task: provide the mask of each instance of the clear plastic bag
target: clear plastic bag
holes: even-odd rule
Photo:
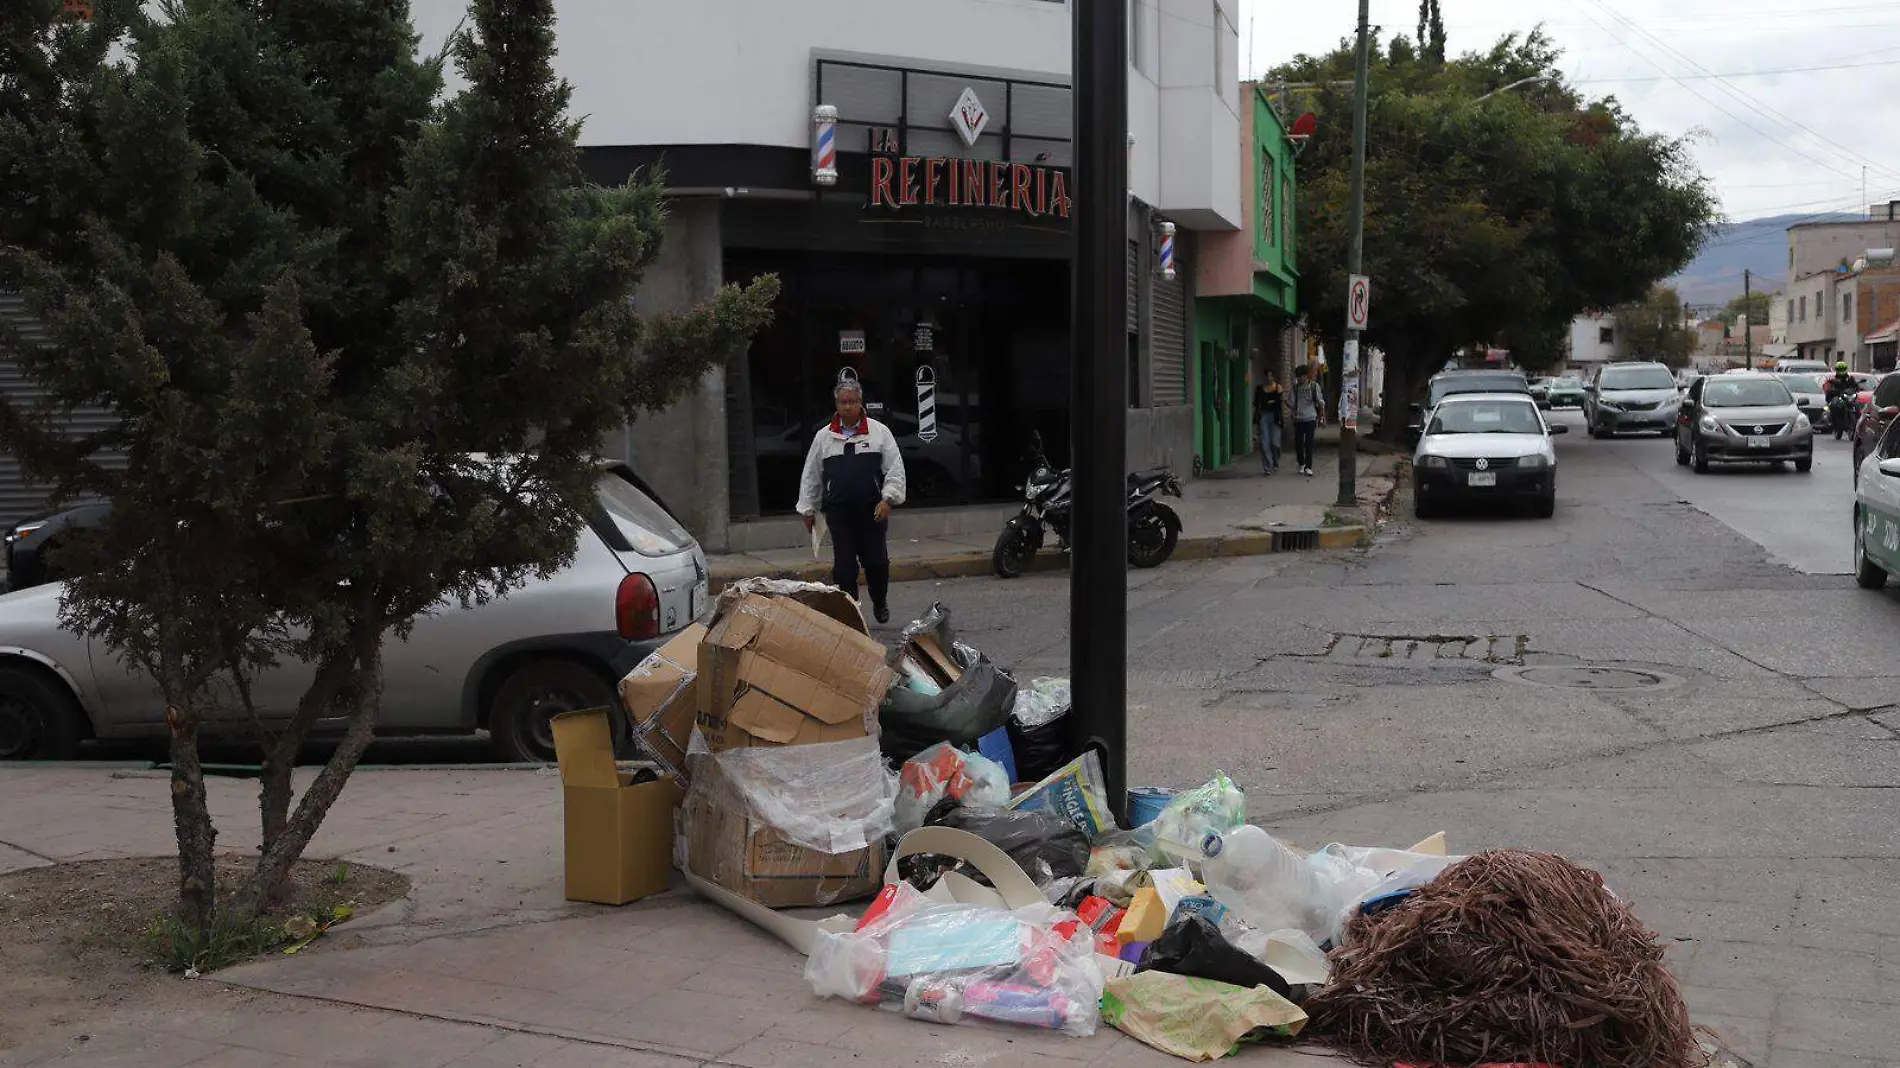
[[[1016,722],[1022,727],[1033,728],[1045,725],[1068,713],[1073,704],[1070,679],[1057,677],[1038,677],[1031,680],[1027,687],[1018,690],[1012,714]]]
[[[893,827],[896,779],[884,765],[876,738],[795,746],[741,748],[703,757],[717,762],[726,802],[742,805],[758,820],[774,828],[791,843],[832,855],[854,852],[889,834]]]
[[[1042,904],[1019,910],[938,902],[906,886],[896,891],[887,906],[848,935],[819,932],[808,957],[804,974],[816,994],[874,1004],[931,1022],[953,1024],[973,1019],[1058,1030],[1077,1037],[1091,1036],[1099,1025],[1099,1003],[1106,981],[1092,954],[1093,933],[1072,914]]]
[[[1008,777],[1000,765],[977,753],[967,753],[946,742],[934,745],[906,761],[899,774],[894,823],[899,834],[921,827],[931,809],[946,798],[966,807],[995,810],[1007,804],[1010,798]]]
[[[1166,805],[1153,824],[1158,850],[1173,863],[1196,867],[1201,863],[1204,843],[1210,834],[1217,835],[1245,824],[1245,794],[1223,773],[1217,772],[1209,782],[1179,794]]]

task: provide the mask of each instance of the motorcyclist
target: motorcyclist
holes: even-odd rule
[[[1860,389],[1860,383],[1848,373],[1848,365],[1844,360],[1835,364],[1835,374],[1824,382],[1824,398],[1827,406],[1829,425],[1837,441],[1850,429],[1855,416],[1854,406]]]
[[[1844,361],[1835,363],[1835,375],[1824,382],[1824,398],[1831,403],[1836,397],[1845,394],[1850,400],[1860,392],[1860,384],[1849,373],[1848,364]]]

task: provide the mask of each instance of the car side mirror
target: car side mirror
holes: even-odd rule
[[[1583,387],[1583,392],[1590,394],[1595,394],[1597,391],[1597,387],[1593,384],[1591,385],[1587,385]]]
[[[1878,469],[1881,474],[1888,477],[1900,478],[1900,458],[1882,459],[1878,465]]]
[[[1550,435],[1560,435],[1569,433],[1569,427],[1565,424],[1551,424],[1547,426],[1547,430]]]

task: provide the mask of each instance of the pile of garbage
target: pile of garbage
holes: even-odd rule
[[[1250,1042],[1295,1039],[1328,1043],[1365,1062],[1688,1065],[1699,1055],[1677,992],[1651,936],[1593,874],[1538,853],[1448,854],[1442,832],[1405,849],[1330,844],[1306,853],[1247,823],[1245,792],[1220,772],[1189,791],[1131,790],[1126,827],[1111,809],[1097,754],[1070,752],[1068,680],[1038,677],[1025,683],[958,639],[941,604],[905,628],[895,650],[872,640],[856,603],[831,586],[753,579],[725,589],[703,624],[689,628],[623,679],[620,694],[648,770],[619,769],[605,711],[561,716],[555,727],[566,795],[568,896],[617,904],[665,888],[668,857],[698,892],[776,935],[807,956],[805,977],[814,992],[943,1024],[982,1021],[1090,1036],[1104,1023],[1187,1061],[1218,1060]],[[863,913],[813,920],[795,910],[869,898]]]

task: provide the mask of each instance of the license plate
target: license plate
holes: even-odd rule
[[[1495,472],[1471,472],[1468,477],[1468,485],[1473,487],[1488,486],[1495,486],[1497,482],[1497,476]]]
[[[1770,440],[1766,437],[1750,436],[1747,440],[1748,447],[1752,449],[1764,449],[1770,447]]]
[[[689,601],[689,619],[695,620],[699,617],[701,610],[709,599],[709,580],[701,579],[692,589]]]

